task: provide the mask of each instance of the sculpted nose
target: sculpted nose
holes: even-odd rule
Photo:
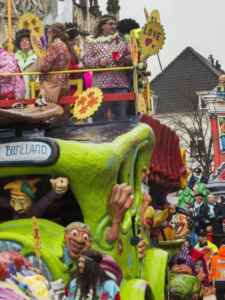
[[[80,235],[76,237],[76,241],[79,243],[83,243],[84,241],[83,237],[81,236],[83,235]]]

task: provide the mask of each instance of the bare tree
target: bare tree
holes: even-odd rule
[[[205,111],[196,110],[194,111],[179,115],[175,118],[170,117],[171,124],[179,134],[181,141],[185,148],[189,156],[197,162],[201,167],[203,173],[203,177],[207,180],[209,179],[212,159],[212,139],[210,131],[210,124],[209,120],[208,115]]]

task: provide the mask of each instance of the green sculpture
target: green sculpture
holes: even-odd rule
[[[142,173],[144,169],[148,168],[150,156],[154,142],[154,137],[149,126],[142,124],[138,124],[103,142],[92,140],[89,133],[88,141],[78,142],[74,137],[67,140],[57,139],[50,139],[51,143],[56,143],[58,148],[58,157],[47,165],[40,165],[33,163],[26,163],[19,166],[11,161],[8,166],[0,165],[0,177],[35,175],[50,175],[68,177],[70,184],[70,188],[81,209],[84,222],[90,226],[93,239],[93,247],[114,258],[123,271],[123,281],[121,287],[122,299],[137,300],[134,290],[138,289],[139,300],[145,300],[146,288],[150,288],[155,300],[164,300],[164,295],[167,259],[167,253],[159,249],[148,249],[144,259],[139,258],[138,247],[132,241],[136,232],[140,217],[141,205],[143,196],[141,191]],[[42,257],[54,279],[61,278],[68,282],[69,276],[68,269],[62,262],[64,234],[64,227],[45,220],[39,220],[42,244]],[[116,233],[116,239],[109,238],[108,231],[112,226],[113,215],[109,209],[109,203],[110,195],[114,186],[125,182],[132,187],[134,196],[131,207],[127,211],[120,224],[112,234]],[[0,225],[0,241],[5,240],[15,241],[20,245],[24,254],[28,255],[34,253],[33,244],[31,220],[25,219],[6,222]],[[42,142],[46,142],[43,137]],[[141,291],[138,286],[142,286]]]

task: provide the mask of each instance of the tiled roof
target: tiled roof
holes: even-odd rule
[[[164,70],[155,77],[152,81],[152,83],[153,83],[160,78],[160,77],[165,75],[165,74],[174,63],[176,63],[179,58],[188,52],[189,52],[196,56],[196,58],[200,60],[207,68],[216,75],[219,76],[221,73],[221,71],[219,71],[214,67],[211,64],[208,59],[203,56],[198,52],[191,47],[189,47],[191,46],[187,47],[173,60],[166,66]]]
[[[217,83],[218,77],[221,73],[221,72],[211,65],[209,61],[191,47],[187,47],[158,75],[153,79],[151,84],[154,92],[159,97],[159,102],[157,110],[157,113],[184,112],[196,109],[198,101],[196,91],[203,90],[209,90],[215,87]]]

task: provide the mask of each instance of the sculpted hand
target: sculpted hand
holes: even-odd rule
[[[116,241],[119,237],[120,225],[123,220],[125,214],[128,209],[132,206],[133,202],[132,188],[126,184],[125,183],[123,184],[118,184],[113,187],[111,195],[109,201],[109,208],[112,218],[112,223],[111,227],[108,228],[106,236],[107,241],[110,242]]]
[[[112,215],[113,222],[118,222],[118,223],[122,222],[124,216],[127,210],[132,206],[133,202],[132,187],[128,185],[125,183],[121,184],[118,184],[113,187],[111,195],[109,202],[109,208]]]
[[[57,177],[59,178],[51,179],[50,182],[52,186],[53,191],[54,190],[56,194],[63,194],[67,192],[68,190],[69,185],[69,181],[67,177]]]

